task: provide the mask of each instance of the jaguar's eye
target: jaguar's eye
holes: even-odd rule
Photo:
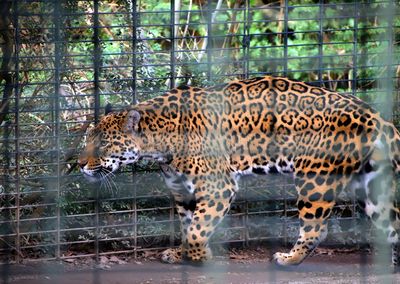
[[[108,142],[106,141],[101,141],[100,145],[103,147],[107,146],[108,144]]]

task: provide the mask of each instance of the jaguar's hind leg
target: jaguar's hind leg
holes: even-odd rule
[[[273,257],[276,262],[281,265],[293,265],[301,263],[318,245],[322,241],[324,240],[327,234],[327,220],[335,203],[336,189],[343,185],[335,179],[333,175],[327,175],[305,174],[297,173],[295,177],[295,183],[299,195],[298,200],[298,204],[300,223],[300,233],[297,241],[289,253],[276,253]]]
[[[394,195],[396,187],[394,177],[392,166],[389,162],[383,161],[378,162],[370,160],[366,165],[361,178],[361,186],[356,191],[356,196],[360,203],[361,207],[364,207],[366,213],[371,219],[376,228],[384,234],[383,235],[392,246],[392,262],[395,266],[399,264],[399,253],[398,255],[399,245],[400,214],[394,203]]]

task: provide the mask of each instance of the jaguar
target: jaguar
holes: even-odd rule
[[[143,159],[159,161],[167,186],[172,190],[181,224],[182,243],[180,247],[168,249],[162,253],[161,260],[168,263],[180,263],[184,261],[201,262],[209,260],[212,256],[209,241],[217,226],[227,213],[238,190],[238,180],[241,176],[252,174],[284,173],[292,175],[298,195],[297,203],[300,228],[298,238],[289,252],[275,252],[273,259],[278,265],[293,265],[301,263],[327,237],[328,227],[327,220],[331,214],[337,197],[342,190],[347,190],[355,195],[360,206],[391,245],[393,265],[398,263],[400,219],[399,209],[395,206],[396,178],[400,168],[400,138],[398,130],[378,112],[355,96],[336,92],[310,84],[281,77],[266,76],[243,80],[235,80],[225,84],[206,88],[183,86],[175,88],[160,96],[128,107],[124,110],[106,114],[95,127],[89,131],[85,148],[78,159],[79,168],[85,175],[98,180],[125,165],[135,163]]]

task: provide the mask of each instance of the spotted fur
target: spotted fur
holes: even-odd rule
[[[394,175],[399,172],[400,139],[398,130],[390,123],[383,120],[379,113],[358,98],[284,78],[274,77],[259,77],[210,88],[178,87],[161,96],[133,106],[128,110],[106,115],[90,133],[87,145],[78,162],[86,175],[97,177],[100,170],[114,171],[122,165],[133,163],[141,159],[155,159],[161,162],[165,179],[176,199],[177,210],[181,218],[183,242],[180,248],[167,250],[162,257],[165,262],[176,263],[186,258],[192,261],[203,261],[212,257],[208,242],[216,227],[226,215],[238,189],[236,179],[245,174],[292,173],[298,194],[298,206],[300,222],[300,233],[297,241],[288,253],[277,252],[273,259],[280,265],[300,264],[327,235],[327,222],[339,192],[344,189],[352,190],[367,214],[393,245],[393,263],[398,263],[397,250],[399,239],[399,211],[393,204],[395,185]]]

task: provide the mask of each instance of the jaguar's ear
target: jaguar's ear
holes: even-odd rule
[[[106,115],[112,112],[113,111],[112,106],[109,102],[105,107],[105,115]]]
[[[138,111],[134,110],[129,110],[126,117],[125,121],[124,130],[128,132],[133,132],[131,131],[137,130],[140,119],[140,114]]]

